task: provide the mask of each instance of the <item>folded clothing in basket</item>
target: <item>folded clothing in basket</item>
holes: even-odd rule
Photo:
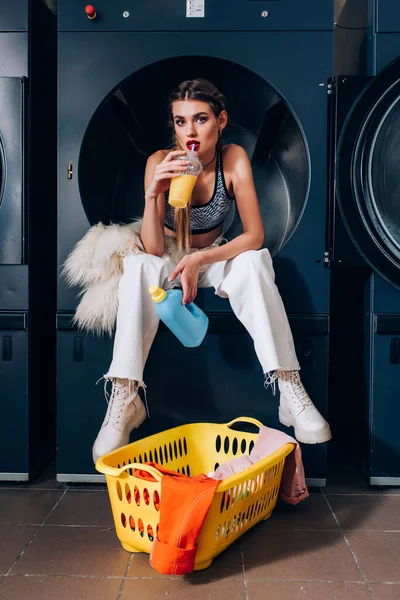
[[[154,569],[163,574],[181,574],[190,573],[194,570],[197,547],[197,539],[214,498],[216,490],[220,482],[201,474],[191,477],[166,469],[157,463],[147,463],[156,468],[163,476],[161,483],[161,501],[158,535],[153,544],[150,556],[150,563]],[[134,473],[136,477],[147,480],[154,481],[153,477],[148,472],[136,469]]]
[[[262,426],[254,446],[250,454],[234,458],[219,466],[214,473],[209,473],[209,476],[217,480],[222,480],[239,472],[271,454],[287,443],[293,443],[295,447],[293,452],[286,456],[281,482],[279,493],[281,499],[289,503],[294,505],[307,498],[309,494],[305,481],[305,476],[300,445],[294,438],[276,429]]]

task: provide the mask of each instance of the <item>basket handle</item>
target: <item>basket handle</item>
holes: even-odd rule
[[[253,424],[260,428],[264,425],[258,420],[250,417],[248,417],[242,416],[235,419],[234,419],[228,423],[226,423],[226,427],[229,427],[236,423],[243,422],[245,422]]]
[[[136,469],[146,471],[154,477],[156,481],[160,482],[163,476],[157,469],[149,465],[144,464],[140,463],[132,463],[125,465],[120,468],[111,467],[105,464],[101,458],[96,462],[96,469],[100,472],[110,476],[117,477],[126,471],[130,469]]]

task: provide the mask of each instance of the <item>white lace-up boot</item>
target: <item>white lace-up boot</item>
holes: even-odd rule
[[[137,383],[124,379],[113,379],[111,396],[108,402],[108,408],[102,425],[93,446],[92,453],[94,464],[99,457],[125,445],[129,443],[129,436],[131,431],[135,428],[139,427],[145,419],[147,415],[146,409],[138,394],[138,388]]]
[[[331,439],[331,433],[329,425],[314,405],[306,391],[300,379],[299,371],[280,371],[278,374],[278,384],[280,392],[279,421],[286,426],[294,426],[294,437],[300,442],[310,444],[322,443]]]

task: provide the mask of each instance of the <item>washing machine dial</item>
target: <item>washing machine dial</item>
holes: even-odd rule
[[[97,15],[96,12],[95,8],[91,5],[86,5],[85,9],[85,13],[86,13],[88,19],[93,20],[95,19]]]

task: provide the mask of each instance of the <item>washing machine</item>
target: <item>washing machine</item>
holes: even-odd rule
[[[166,109],[170,92],[183,80],[204,77],[212,81],[226,96],[230,121],[222,142],[242,144],[251,160],[265,228],[265,245],[274,257],[276,279],[291,322],[304,383],[319,410],[326,416],[329,330],[329,271],[326,267],[327,82],[333,71],[333,2],[309,1],[299,12],[296,0],[234,0],[154,1],[140,5],[132,0],[100,1],[89,7],[75,0],[59,1],[58,256],[59,271],[72,248],[93,223],[125,223],[142,214],[144,205],[143,173],[148,155],[172,142]],[[263,375],[249,336],[231,312],[229,302],[215,296],[212,290],[200,290],[196,301],[211,319],[208,335],[199,348],[187,350],[161,326],[151,351],[144,375],[151,417],[132,435],[132,439],[185,423],[202,421],[223,422],[244,414],[256,417],[270,426],[280,427],[277,418],[278,397],[263,387]],[[113,338],[95,337],[73,328],[72,317],[78,301],[78,288],[69,288],[60,277],[58,285],[57,327],[58,385],[58,445],[57,474],[59,481],[95,481],[102,476],[95,473],[90,451],[106,409],[102,383],[95,384],[107,370],[112,354]],[[308,482],[323,485],[326,475],[326,445],[303,447]],[[242,231],[234,209],[226,221],[225,236],[230,239]]]
[[[56,149],[56,17],[51,2],[16,0],[12,3],[0,1],[0,301],[0,402],[2,413],[0,428],[0,480],[27,480],[37,474],[55,455],[55,363],[54,356],[55,338],[54,327],[56,291],[56,164],[54,158]]]
[[[338,75],[334,83],[335,172],[333,179],[336,190],[336,226],[334,263],[337,271],[335,300],[331,305],[338,325],[333,364],[339,408],[342,399],[338,418],[344,425],[345,435],[352,439],[357,450],[355,454],[372,485],[400,485],[400,438],[398,434],[400,383],[400,216],[398,163],[400,135],[400,7],[395,0],[370,1],[365,41],[363,45],[364,59],[358,76]]]

